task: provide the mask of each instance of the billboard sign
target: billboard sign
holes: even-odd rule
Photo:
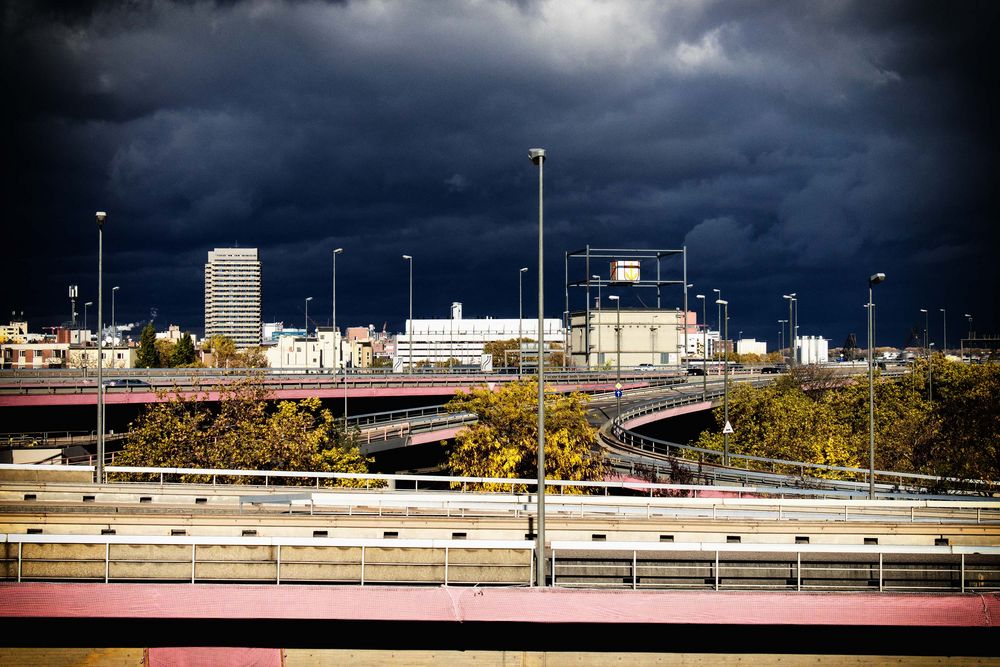
[[[626,261],[615,261],[611,263],[611,280],[615,282],[636,282],[640,280],[640,276],[639,261],[632,260]]]

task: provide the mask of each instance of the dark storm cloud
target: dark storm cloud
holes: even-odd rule
[[[981,329],[996,330],[996,137],[990,114],[996,107],[996,71],[989,65],[998,12],[987,3],[877,2],[756,3],[568,2],[387,2],[99,3],[63,11],[56,5],[10,2],[4,14],[4,78],[17,94],[7,109],[12,230],[5,245],[5,263],[28,284],[3,293],[2,306],[25,311],[35,328],[66,319],[65,285],[75,283],[92,296],[96,247],[92,211],[108,208],[105,266],[127,318],[141,319],[157,306],[160,325],[201,326],[203,265],[208,249],[236,244],[262,249],[265,320],[300,321],[305,296],[315,296],[309,315],[325,321],[330,299],[331,250],[338,246],[338,321],[399,328],[407,308],[407,253],[414,256],[415,315],[443,316],[454,299],[472,316],[516,314],[518,267],[535,267],[537,172],[526,159],[527,147],[545,146],[547,315],[562,311],[563,253],[584,247],[689,248],[688,276],[698,293],[722,288],[744,333],[774,339],[784,291],[800,292],[802,332],[827,335],[838,345],[848,332],[864,330],[864,279],[874,270],[888,273],[879,330],[898,343],[923,306],[975,313]]]

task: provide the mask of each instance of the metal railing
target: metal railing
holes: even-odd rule
[[[360,585],[441,585],[448,586],[531,585],[536,554],[533,540],[293,538],[104,535],[98,536],[1,534],[0,544],[9,545],[0,561],[0,578],[9,581],[131,582],[248,583],[280,585],[288,582]],[[759,544],[704,542],[671,543],[558,541],[553,541],[546,561],[546,577],[553,586],[628,589],[771,590],[803,592],[834,591],[955,593],[1000,591],[1000,547]]]

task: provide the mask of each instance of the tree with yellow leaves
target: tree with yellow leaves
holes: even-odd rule
[[[474,388],[468,393],[458,393],[445,407],[452,412],[472,412],[478,416],[478,422],[460,431],[450,453],[448,466],[453,474],[461,476],[534,479],[537,475],[537,424],[538,382],[510,382],[494,392],[487,387]],[[604,470],[603,455],[595,446],[596,431],[588,422],[586,416],[587,395],[579,393],[564,394],[545,392],[545,466],[546,478],[578,481],[602,479]],[[502,484],[475,485],[481,490],[507,490],[510,486]]]
[[[361,455],[356,440],[356,433],[346,432],[328,409],[323,409],[318,398],[271,403],[269,392],[259,378],[251,377],[213,388],[219,395],[217,410],[208,409],[208,394],[203,393],[188,397],[176,393],[170,400],[151,405],[131,426],[124,447],[114,460],[115,465],[157,467],[210,468],[237,470],[264,470],[367,473],[370,460]],[[196,483],[208,481],[207,475],[185,475],[179,481]],[[274,483],[295,484],[309,483],[308,479],[278,478]],[[365,484],[354,480],[336,480],[339,486],[355,486]],[[137,480],[150,476],[116,475],[117,479]],[[253,478],[228,478],[232,482],[252,482]]]

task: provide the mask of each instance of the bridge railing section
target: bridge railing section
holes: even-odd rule
[[[30,581],[299,584],[493,586],[532,585],[536,552],[533,540],[452,540],[256,537],[3,534],[0,579],[17,583]],[[759,544],[553,541],[546,557],[547,583],[562,587],[654,589],[909,592],[938,593],[986,592],[1000,590],[1000,547],[931,546],[927,547]]]

